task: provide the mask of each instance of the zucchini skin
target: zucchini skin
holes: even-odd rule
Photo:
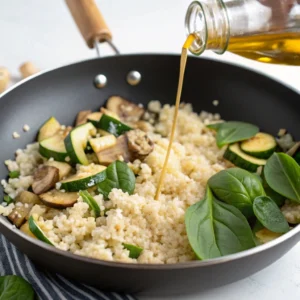
[[[246,151],[242,149],[241,150],[245,153],[256,158],[263,159],[268,159],[275,151],[276,147],[273,147],[275,148],[266,151],[258,152],[254,152]]]
[[[105,170],[98,173],[87,177],[72,181],[66,182],[61,182],[60,190],[61,188],[67,192],[76,192],[81,190],[85,190],[90,188],[105,180],[106,178],[106,170]]]
[[[75,164],[77,163],[82,164],[82,163],[78,158],[75,152],[75,150],[73,146],[71,135],[71,133],[69,133],[69,134],[65,139],[64,141],[66,149],[67,149],[67,155],[69,156],[72,163]]]
[[[223,157],[231,162],[236,166],[246,170],[253,173],[257,171],[258,167],[259,167],[262,165],[251,162],[250,162],[245,159],[241,157],[230,149],[233,145],[229,145],[226,150],[223,156]],[[257,159],[258,158],[252,157],[255,159]],[[240,151],[242,151],[241,149]],[[245,155],[247,155],[246,153]]]
[[[39,145],[39,152],[43,157],[47,158],[51,158],[51,157],[56,161],[65,162],[65,160],[68,155],[68,153],[66,152],[58,152],[50,150],[44,147],[40,144]]]
[[[31,215],[28,221],[29,225],[29,229],[34,236],[38,239],[52,246],[54,246],[52,242],[46,237],[44,233],[41,229],[37,224],[34,219]]]
[[[68,154],[70,158],[70,161],[74,164],[78,163],[83,165],[87,165],[89,164],[88,159],[84,151],[87,145],[88,139],[88,135],[92,133],[93,129],[96,133],[96,128],[89,122],[84,124],[83,124],[76,127],[71,130],[64,140],[65,147]],[[78,136],[79,133],[79,138]]]
[[[112,134],[117,137],[128,131],[132,130],[132,128],[123,123],[116,119],[115,119],[112,117],[104,114],[101,118],[99,122],[95,126],[100,129],[104,130]]]

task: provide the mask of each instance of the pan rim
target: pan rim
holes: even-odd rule
[[[7,221],[6,217],[2,216],[0,218],[0,227],[4,227],[18,238],[24,239],[38,247],[42,250],[51,252],[64,257],[80,261],[85,263],[114,268],[120,268],[140,270],[171,270],[207,267],[226,263],[247,257],[249,257],[277,246],[291,238],[300,232],[300,224],[298,225],[287,233],[276,239],[263,245],[258,246],[241,252],[221,257],[200,261],[197,260],[188,262],[184,262],[173,264],[138,264],[106,261],[74,254],[73,253],[55,248],[41,241],[31,238],[21,231],[17,229]],[[197,59],[215,62],[220,64],[233,66],[254,73],[258,74],[275,82],[291,90],[300,96],[300,91],[279,79],[247,66],[240,65],[239,63],[223,61],[213,58],[202,57],[201,58],[190,56],[189,59]],[[94,58],[71,63],[58,67],[50,68],[29,77],[13,85],[0,95],[0,99],[18,87],[38,77],[53,71],[80,64],[101,59],[112,59],[117,56],[107,56],[102,58]],[[130,54],[122,55],[122,57],[127,58],[135,56],[141,57],[144,56],[152,56],[164,57],[171,56],[180,58],[180,54],[148,53],[143,53],[139,54]]]
[[[121,262],[107,261],[85,256],[83,256],[67,251],[56,248],[41,241],[30,237],[18,229],[13,225],[9,223],[7,219],[2,215],[0,218],[0,227],[4,226],[15,235],[20,238],[24,239],[45,251],[49,251],[58,255],[71,259],[78,260],[84,263],[115,268],[133,269],[142,270],[165,270],[186,269],[206,267],[223,264],[251,256],[268,250],[283,243],[300,232],[300,224],[293,228],[293,229],[272,241],[241,252],[211,259],[203,260],[196,260],[171,264],[165,264],[125,263]]]
[[[136,56],[136,57],[149,56],[168,57],[166,56],[178,57],[179,60],[181,55],[174,53],[153,53],[149,52],[149,53],[145,52],[145,53],[114,55],[109,56],[92,58],[74,62],[68,63],[58,67],[48,68],[18,82],[10,87],[6,90],[0,94],[0,99],[4,97],[7,94],[25,83],[45,74],[49,73],[53,71],[57,71],[64,68],[73,66],[84,63],[89,62],[108,59],[112,59],[117,57],[128,58]],[[300,88],[299,90],[293,86],[276,77],[272,75],[268,75],[263,72],[251,67],[243,65],[237,62],[224,61],[217,58],[199,57],[189,55],[188,59],[197,60],[204,60],[209,61],[220,64],[232,66],[241,69],[243,69],[262,76],[273,81],[274,81],[300,95]]]

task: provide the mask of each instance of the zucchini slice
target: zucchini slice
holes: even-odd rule
[[[47,158],[52,158],[57,161],[65,161],[65,160],[68,155],[64,142],[64,140],[63,135],[59,134],[57,134],[40,142],[39,147],[39,153],[43,156]]]
[[[266,160],[262,159],[256,158],[245,153],[241,150],[239,145],[240,144],[236,143],[235,144],[229,145],[226,150],[223,157],[231,162],[236,166],[249,171],[252,172],[256,172],[258,167],[260,166],[264,166],[266,164]]]
[[[275,139],[272,135],[265,133],[259,132],[261,133],[258,133],[252,138],[241,143],[241,150],[247,154],[251,155],[251,156],[259,158],[268,159],[274,152],[277,146],[276,140]]]
[[[72,168],[68,163],[55,161],[47,161],[45,164],[45,165],[54,167],[58,169],[59,171],[59,180],[61,180],[67,176],[69,175],[72,170]]]
[[[75,192],[71,193],[62,192],[58,190],[54,189],[50,191],[43,194],[40,194],[39,196],[41,200],[45,205],[49,207],[61,209],[73,206],[77,201],[79,195]]]
[[[52,246],[54,246],[52,242],[48,239],[44,233],[38,225],[34,219],[33,216],[31,216],[28,221],[28,225],[31,232],[36,238]]]
[[[90,194],[87,190],[83,190],[85,191],[80,191],[79,194],[82,198],[84,202],[86,202],[89,206],[91,210],[94,214],[95,218],[98,218],[100,215],[100,208],[97,202],[96,201]]]
[[[272,232],[269,230],[265,228],[263,228],[255,233],[256,238],[258,239],[261,244],[264,244],[269,242],[273,240],[274,240],[282,235],[282,233],[278,233]]]
[[[94,126],[98,126],[97,125],[99,122],[103,114],[100,112],[94,112],[90,114],[87,117],[88,122],[91,122]]]
[[[105,114],[104,113],[100,120],[96,126],[96,127],[108,132],[112,134],[117,137],[130,130],[132,130],[132,128],[123,123],[116,119],[112,117]]]
[[[116,137],[114,135],[110,134],[111,135],[108,135],[97,138],[90,139],[89,142],[94,152],[96,153],[111,147],[116,145],[117,141]]]
[[[54,135],[60,130],[61,126],[59,122],[53,117],[51,117],[43,124],[39,131],[38,138],[38,142],[40,142]]]
[[[27,220],[20,228],[20,230],[29,236],[36,239],[36,237],[30,230],[29,226],[29,222]]]
[[[83,165],[87,165],[90,163],[89,162],[85,153],[85,149],[87,145],[88,139],[90,136],[96,134],[96,128],[89,122],[82,125],[78,126],[71,130],[71,131],[64,141],[65,147],[70,158],[73,163],[79,163]]]
[[[105,180],[106,176],[105,166],[99,166],[98,170],[90,173],[91,172],[83,172],[75,174],[64,180],[61,183],[60,189],[62,189],[68,192],[76,192],[81,190],[85,190],[92,187],[101,182]]]

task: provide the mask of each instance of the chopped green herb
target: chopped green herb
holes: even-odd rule
[[[12,171],[10,172],[9,173],[9,177],[13,179],[14,178],[18,178],[20,176],[20,172],[18,171]]]
[[[137,259],[140,255],[143,250],[144,249],[137,246],[130,244],[123,243],[124,248],[128,250],[129,250],[129,257],[133,259]]]
[[[9,195],[5,195],[3,198],[4,201],[8,204],[12,203],[14,201]]]

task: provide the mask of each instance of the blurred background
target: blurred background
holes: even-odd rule
[[[19,66],[26,61],[32,61],[36,67],[42,70],[56,67],[77,61],[96,57],[96,50],[89,49],[83,40],[63,0],[42,1],[38,0],[12,0],[6,1],[2,0],[0,12],[0,34],[1,38],[0,59],[0,65],[9,69],[14,81],[20,80]],[[113,34],[114,42],[122,53],[145,53],[149,52],[172,53],[179,53],[185,37],[184,18],[186,10],[191,0],[155,0],[149,1],[125,0],[96,0]],[[227,53],[221,56],[207,52],[204,56],[228,61],[240,64],[260,71],[278,79],[300,91],[299,67],[292,67],[268,65],[255,62]],[[101,49],[102,55],[109,55],[108,47],[103,45]]]

